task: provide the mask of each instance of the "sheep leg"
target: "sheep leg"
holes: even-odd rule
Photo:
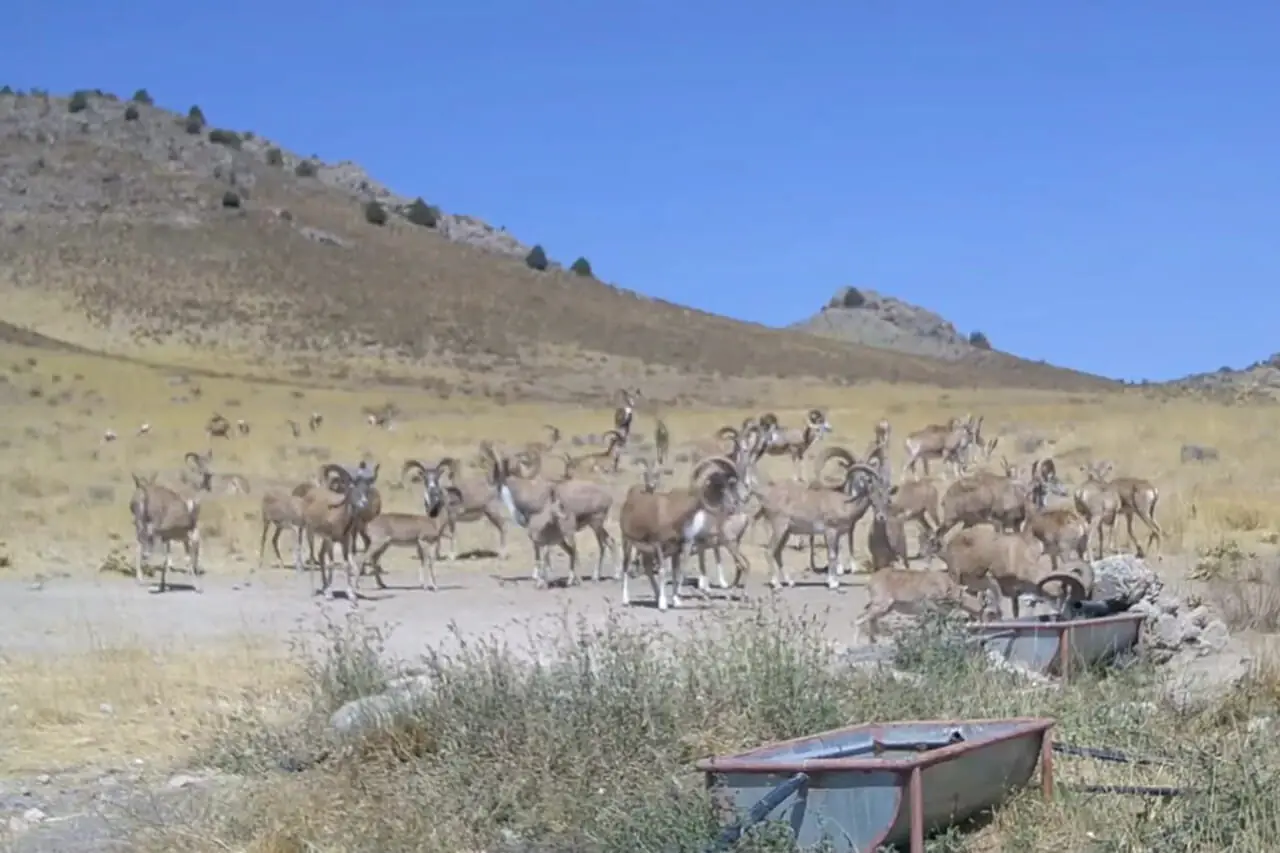
[[[622,590],[622,606],[630,606],[629,581],[631,573],[630,568],[630,562],[632,558],[632,543],[624,536],[621,547],[621,562],[619,566],[619,572],[621,576]]]
[[[717,576],[717,586],[721,589],[728,589],[730,586],[726,578],[722,558],[722,553],[721,546],[718,542],[714,547],[714,555],[716,564]]]
[[[502,560],[507,560],[509,555],[507,547],[506,528],[505,518],[498,513],[491,510],[486,510],[485,515],[492,525],[497,529],[499,541],[499,558]],[[451,534],[451,544],[454,541]]]
[[[190,568],[193,590],[197,593],[202,593],[202,583],[199,579],[203,571],[200,566],[201,536],[199,529],[195,527],[184,542],[185,548],[190,559]]]
[[[866,625],[868,642],[873,644],[877,641],[879,633],[879,620],[890,612],[893,607],[893,602],[877,602],[869,600],[860,615],[853,623],[854,634],[852,644],[858,644],[859,627]]]
[[[794,587],[794,581],[787,573],[782,561],[782,553],[790,534],[790,528],[784,526],[779,531],[776,527],[767,548],[772,570],[769,585],[776,590],[783,585]]]
[[[260,544],[259,558],[256,569],[258,571],[262,570],[264,559],[268,530],[272,523],[264,518],[262,525],[262,530]],[[276,526],[276,534],[272,541],[275,547],[279,534],[280,526]],[[276,549],[277,558],[279,561],[279,551],[277,546]]]
[[[577,574],[577,556],[576,543],[571,539],[567,540],[562,540],[560,544],[561,549],[565,552],[569,560],[569,576],[571,585],[576,585],[581,582]]]
[[[839,553],[840,535],[839,531],[827,527],[824,536],[827,552],[828,571],[827,576],[827,585],[829,589],[836,589],[840,586],[839,575],[843,573],[843,567]]]
[[[605,527],[603,520],[592,524],[592,530],[596,538],[598,550],[598,560],[592,576],[593,581],[598,582],[602,579],[606,548],[614,558],[618,561],[617,543]],[[621,573],[621,562],[618,562],[618,572]]]
[[[145,552],[144,536],[138,536],[137,548],[135,558],[135,580],[136,584],[141,585],[144,581],[143,567]]]
[[[533,544],[533,563],[531,577],[535,584],[541,583],[541,571],[540,567],[542,551],[541,546],[535,541]]]
[[[355,535],[351,535],[344,543],[344,554],[346,566],[347,596],[353,608],[357,607],[359,596],[358,586],[360,574],[358,565],[356,561]]]

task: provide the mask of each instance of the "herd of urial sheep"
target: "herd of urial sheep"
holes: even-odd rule
[[[697,591],[707,591],[706,551],[714,552],[718,587],[740,593],[748,563],[740,544],[755,521],[765,521],[770,534],[766,551],[772,588],[795,584],[781,561],[789,536],[808,536],[811,566],[816,537],[824,539],[828,557],[827,584],[833,590],[852,565],[854,532],[860,519],[871,513],[867,543],[872,571],[867,609],[859,619],[874,636],[876,621],[891,610],[908,610],[927,600],[950,599],[982,619],[999,612],[1001,596],[1009,598],[1016,619],[1021,595],[1036,599],[1086,596],[1093,582],[1087,556],[1101,556],[1121,514],[1136,552],[1143,553],[1132,528],[1135,515],[1148,527],[1148,549],[1163,535],[1154,516],[1159,492],[1148,480],[1110,476],[1109,463],[1082,466],[1083,479],[1071,491],[1060,481],[1053,459],[1038,459],[1025,470],[1004,461],[1001,474],[985,470],[1000,439],[984,439],[982,417],[967,416],[917,430],[905,438],[904,482],[893,483],[888,420],[880,420],[862,457],[836,445],[817,452],[813,481],[803,478],[804,458],[832,429],[822,411],[811,409],[802,425],[786,429],[772,412],[725,428],[692,446],[689,485],[663,489],[671,447],[668,426],[658,417],[651,455],[633,457],[642,479],[627,490],[617,511],[618,538],[606,526],[616,501],[610,488],[589,476],[616,473],[629,442],[640,391],[622,390],[604,451],[575,456],[562,453],[564,474],[553,477],[543,470],[543,459],[558,452],[559,431],[551,426],[549,440],[509,449],[480,441],[483,475],[467,475],[454,458],[404,461],[400,475],[422,487],[422,513],[382,512],[377,483],[380,466],[323,464],[316,480],[263,496],[260,568],[268,536],[280,562],[279,537],[286,528],[295,532],[294,568],[302,572],[304,539],[320,574],[320,591],[331,597],[335,545],[341,551],[350,602],[356,604],[358,580],[369,570],[382,588],[380,559],[390,546],[414,547],[419,559],[419,584],[433,590],[442,539],[456,557],[455,526],[485,519],[497,532],[501,558],[506,559],[509,520],[528,533],[534,552],[533,580],[539,588],[549,583],[551,550],[557,546],[569,556],[569,584],[578,583],[576,533],[590,527],[599,548],[592,579],[600,580],[607,550],[616,560],[614,579],[621,579],[623,604],[630,604],[629,580],[638,569],[649,578],[659,610],[680,604],[685,562],[698,556]],[[164,591],[172,542],[184,544],[196,579],[199,571],[199,500],[136,474],[131,506],[138,542],[135,570],[141,583],[144,557],[158,541],[166,545],[159,590]],[[904,526],[910,521],[920,527],[918,558],[940,557],[946,570],[911,570]],[[197,490],[212,491],[210,454],[187,453],[187,481]],[[791,459],[792,480],[762,481],[757,464],[766,456]],[[944,490],[929,475],[929,462],[941,463],[951,477]],[[728,552],[736,567],[732,581],[725,578],[720,552]],[[208,433],[226,436],[231,425],[216,415]],[[838,485],[822,479],[832,460],[841,470]],[[316,430],[323,418],[313,414],[309,428]]]

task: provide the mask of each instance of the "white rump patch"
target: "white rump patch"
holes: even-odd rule
[[[522,528],[527,526],[528,521],[527,517],[520,512],[515,503],[514,498],[508,486],[504,484],[500,489],[500,493],[501,499],[511,515],[516,524]]]
[[[698,509],[686,525],[683,531],[683,535],[686,541],[691,540],[702,534],[708,526],[708,515],[704,509]]]

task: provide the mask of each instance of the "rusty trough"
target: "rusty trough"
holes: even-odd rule
[[[1050,730],[1056,721],[1048,717],[963,721],[906,721],[861,725],[769,745],[732,756],[706,759],[696,765],[705,775],[714,801],[732,812],[736,819],[710,850],[727,850],[751,825],[773,817],[789,824],[802,848],[827,841],[837,853],[866,853],[884,845],[907,844],[911,853],[923,853],[925,836],[970,818],[1003,802],[1012,791],[1028,785],[1039,762],[1044,794],[1052,795],[1052,746]]]
[[[1136,647],[1144,618],[1144,614],[1124,612],[1118,614],[1089,618],[1050,618],[1035,620],[1007,620],[973,624],[968,628],[985,649],[996,651],[1009,661],[1037,673],[1069,678],[1074,667],[1082,665],[1088,667],[1104,663]]]

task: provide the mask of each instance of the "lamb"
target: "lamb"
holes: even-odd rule
[[[868,601],[859,617],[854,622],[854,643],[857,642],[858,629],[865,624],[869,641],[874,643],[877,639],[880,620],[892,612],[919,615],[926,607],[949,604],[957,605],[972,617],[983,618],[989,614],[980,601],[976,606],[971,594],[947,571],[882,568],[872,574],[867,582]]]

